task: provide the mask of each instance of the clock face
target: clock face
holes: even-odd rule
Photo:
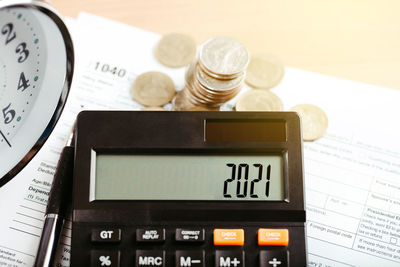
[[[57,24],[43,10],[31,7],[10,7],[0,8],[0,164],[0,178],[3,177],[24,160],[34,146],[50,132],[49,126],[54,120],[61,101],[64,102],[62,98],[65,91],[68,68],[67,49],[63,34]]]

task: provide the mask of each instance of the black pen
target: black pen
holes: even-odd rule
[[[54,263],[58,244],[61,234],[66,215],[66,211],[68,206],[71,201],[72,191],[72,185],[74,158],[73,136],[74,128],[68,140],[66,145],[62,151],[56,170],[48,200],[45,216],[45,221],[39,246],[35,262],[34,267],[52,267]]]

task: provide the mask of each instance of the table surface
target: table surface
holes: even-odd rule
[[[252,54],[272,54],[281,58],[285,65],[344,78],[392,88],[400,89],[400,14],[400,1],[395,0],[245,0],[101,0],[53,0],[52,4],[59,10],[62,15],[76,17],[80,11],[89,12],[161,34],[176,32],[189,34],[200,44],[209,38],[218,35],[235,37],[244,43]]]

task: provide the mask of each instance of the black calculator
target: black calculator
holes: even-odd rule
[[[175,112],[153,111],[83,111],[78,117],[75,134],[76,142],[73,194],[73,208],[71,266],[126,266],[227,267],[258,266],[263,267],[306,266],[305,216],[301,133],[299,116],[293,112]]]

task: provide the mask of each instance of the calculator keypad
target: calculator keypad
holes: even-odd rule
[[[256,228],[252,230],[223,228],[209,229],[198,227],[188,227],[169,229],[160,227],[148,228],[140,228],[129,230],[125,228],[101,227],[91,228],[91,241],[95,246],[91,253],[90,263],[92,267],[103,266],[119,267],[120,265],[127,266],[124,262],[131,262],[129,266],[152,266],[203,267],[207,266],[224,267],[241,267],[245,266],[274,267],[280,267],[289,266],[289,229]],[[131,251],[124,250],[128,241],[131,246]],[[250,260],[246,259],[252,255]],[[128,259],[125,257],[133,257]]]

